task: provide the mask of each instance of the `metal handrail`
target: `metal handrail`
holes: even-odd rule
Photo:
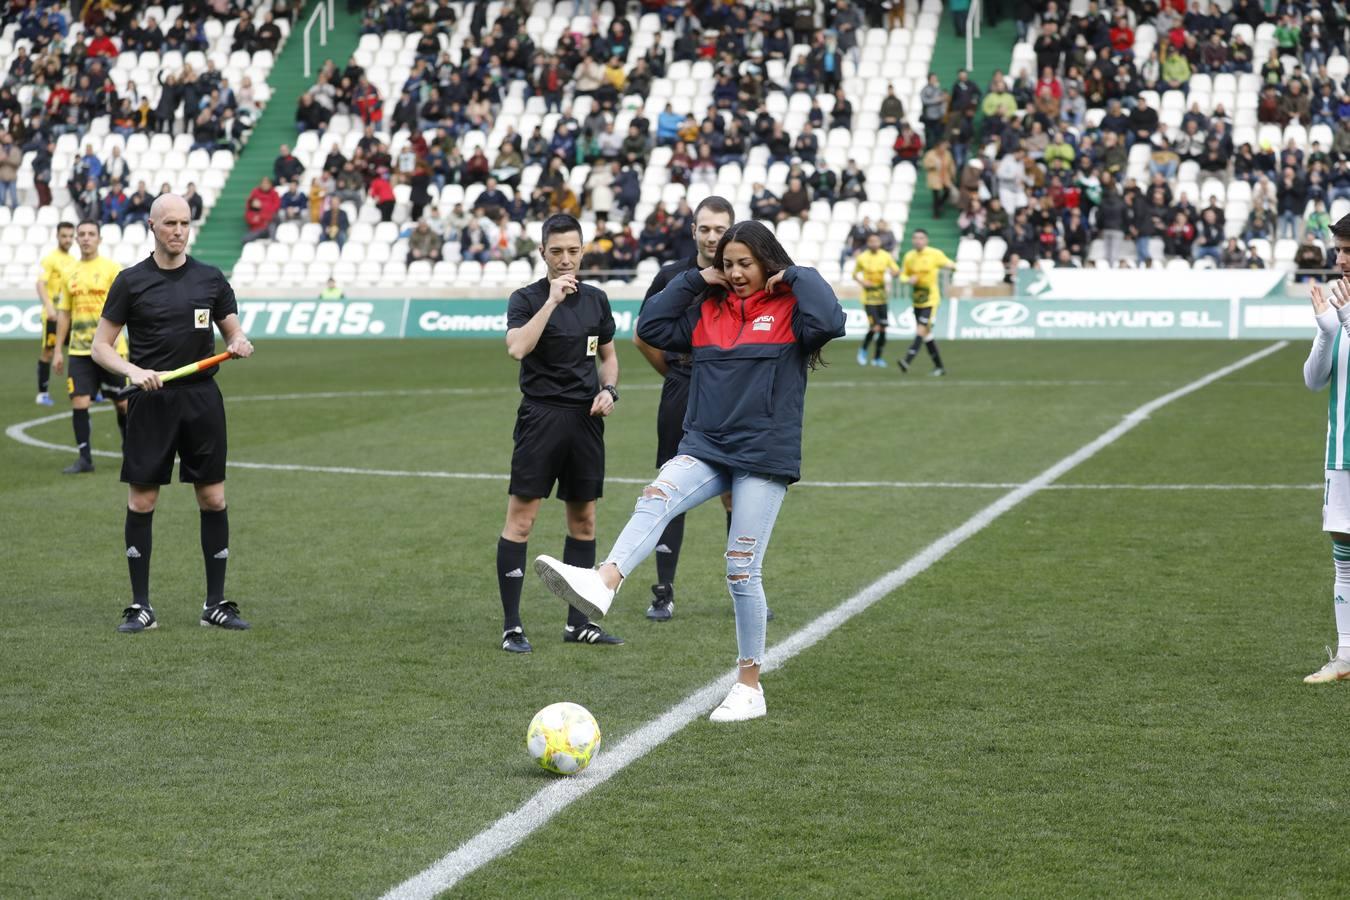
[[[319,25],[319,45],[326,48],[328,32],[335,27],[335,0],[320,0],[305,26],[303,34],[303,58],[304,74],[307,79],[312,76],[310,33],[317,21]]]
[[[980,22],[982,15],[982,0],[972,0],[966,23],[966,69],[970,72],[974,73],[973,50],[974,40],[980,37]]]

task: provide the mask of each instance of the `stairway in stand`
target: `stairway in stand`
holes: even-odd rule
[[[908,224],[908,232],[921,228],[927,230],[932,244],[954,259],[960,238],[953,194],[941,219],[932,215],[931,194],[927,187],[925,173],[919,168]],[[1006,20],[995,26],[984,25],[980,36],[973,44],[973,68],[969,77],[984,93],[995,69],[1007,73],[1016,36],[1014,22]],[[939,28],[930,71],[938,75],[941,86],[948,91],[966,62],[966,39],[955,35],[950,15],[945,12]],[[905,110],[911,121],[917,121],[921,110]],[[906,235],[905,250],[909,246]],[[979,123],[978,117],[976,129],[978,135]]]
[[[306,77],[303,68],[303,29],[320,0],[306,5],[272,70],[268,80],[272,96],[238,159],[212,212],[199,234],[191,252],[193,256],[228,272],[241,255],[241,240],[246,230],[243,216],[247,197],[264,176],[270,177],[279,146],[284,143],[293,145],[297,135],[294,118],[300,95],[314,83],[313,75]],[[315,72],[330,58],[342,69],[356,48],[360,35],[360,17],[346,12],[344,2],[336,5],[336,27],[329,32],[326,46],[319,46],[317,25],[311,33],[311,58]]]

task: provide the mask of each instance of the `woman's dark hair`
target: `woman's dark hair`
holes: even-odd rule
[[[755,259],[763,269],[766,281],[774,275],[793,265],[793,261],[768,227],[756,220],[745,220],[732,225],[722,237],[715,252],[713,266],[719,270],[724,270],[724,250],[732,242],[738,242],[746,245]],[[808,358],[808,367],[813,370],[826,364],[822,358],[821,351],[818,347]],[[727,297],[727,289],[715,287],[710,294],[719,309]]]
[[[747,220],[733,224],[724,234],[716,248],[713,265],[720,270],[724,268],[724,252],[727,245],[733,241],[745,244],[765,272],[766,279],[794,264],[792,260],[774,234],[761,222],[754,220]],[[725,290],[723,290],[719,299],[725,299]]]

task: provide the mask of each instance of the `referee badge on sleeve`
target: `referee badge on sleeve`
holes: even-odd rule
[[[200,308],[194,310],[194,327],[197,329],[210,329],[210,309]]]
[[[586,355],[589,357],[593,357],[597,355],[598,347],[598,336],[587,336],[587,348]]]

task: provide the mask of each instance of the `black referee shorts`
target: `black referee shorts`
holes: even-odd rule
[[[509,494],[527,499],[548,498],[556,481],[558,499],[565,501],[588,502],[603,496],[605,458],[603,417],[589,415],[589,408],[550,406],[525,399],[519,409],[515,428]]]
[[[175,454],[180,458],[179,480],[186,483],[209,484],[225,481],[227,443],[225,410],[222,395],[213,379],[134,394],[130,399],[121,481],[132,484],[163,485],[171,482]]]
[[[67,358],[67,388],[69,396],[96,396],[101,390],[110,393],[115,392],[126,386],[126,378],[108,371],[95,362],[91,356],[83,355],[72,355]]]
[[[658,409],[657,428],[658,443],[656,465],[658,469],[678,453],[678,448],[684,433],[684,423],[687,411],[690,386],[690,378],[686,375],[668,375],[664,380]]]

